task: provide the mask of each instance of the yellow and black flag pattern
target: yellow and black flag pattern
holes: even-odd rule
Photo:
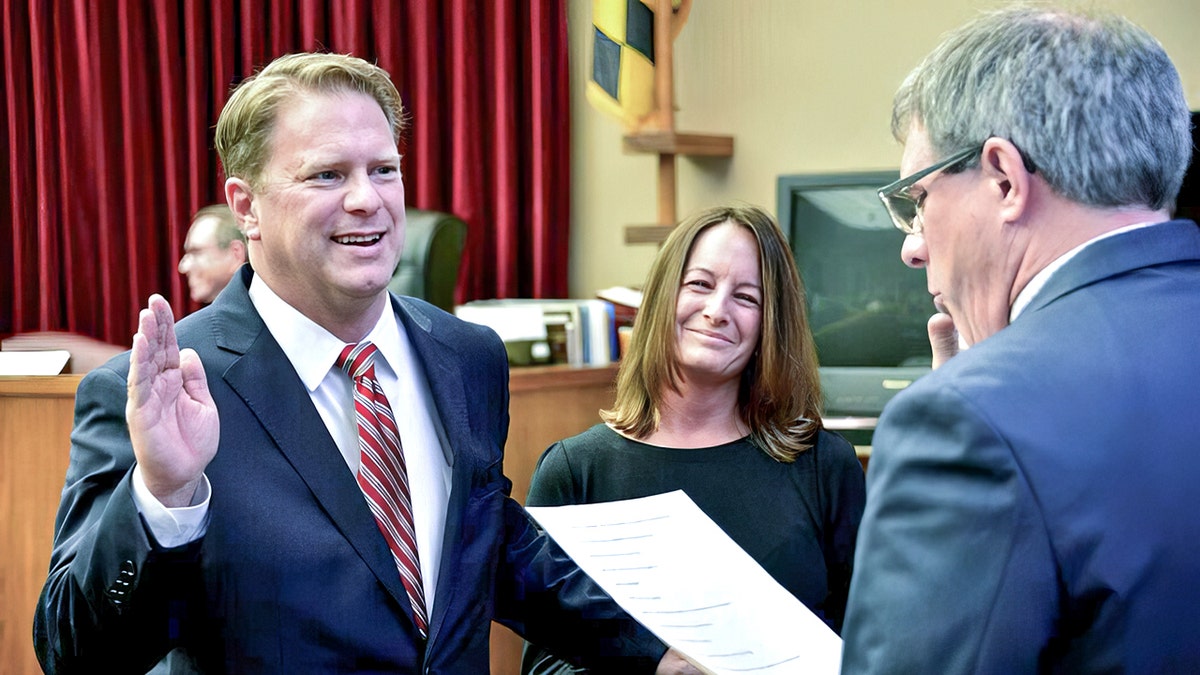
[[[593,0],[593,24],[594,30],[592,75],[587,87],[587,98],[597,109],[617,117],[629,128],[637,128],[655,106],[654,83],[654,0]],[[681,0],[673,0],[673,7],[678,8]]]

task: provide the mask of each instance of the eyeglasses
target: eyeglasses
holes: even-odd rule
[[[910,191],[913,185],[925,177],[938,171],[948,169],[969,159],[982,150],[982,146],[974,146],[956,153],[935,164],[879,189],[877,193],[897,228],[909,235],[920,234],[923,228],[920,218],[921,210],[926,194],[924,192],[914,197]]]

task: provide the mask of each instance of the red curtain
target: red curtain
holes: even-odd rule
[[[0,162],[8,176],[0,182],[0,336],[34,330],[64,330],[127,345],[148,294],[162,292],[181,315],[194,309],[177,268],[190,214],[205,204],[223,200],[223,179],[212,141],[213,127],[231,86],[277,55],[306,49],[350,53],[376,62],[390,72],[411,114],[402,149],[408,201],[413,206],[456,213],[470,225],[458,301],[490,297],[565,297],[569,212],[569,111],[565,4],[559,0],[4,0],[0,40],[4,98],[0,113]]]

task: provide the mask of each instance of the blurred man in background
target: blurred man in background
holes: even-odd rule
[[[227,284],[237,270],[247,259],[246,238],[237,225],[229,207],[223,203],[203,207],[194,215],[185,241],[184,252],[177,270],[186,276],[192,300],[204,304],[210,304]]]

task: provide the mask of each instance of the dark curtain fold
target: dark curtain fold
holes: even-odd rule
[[[562,0],[154,0],[2,0],[3,104],[0,110],[0,159],[8,176],[0,185],[0,335],[37,330],[66,330],[120,344],[128,343],[139,310],[150,293],[163,293],[181,315],[194,309],[177,269],[190,214],[203,205],[223,200],[223,179],[212,141],[214,124],[231,86],[277,55],[306,49],[350,53],[378,63],[391,73],[409,110],[409,125],[402,147],[409,205],[459,214],[470,225],[458,301],[490,297],[566,297],[569,210],[569,128],[566,9]]]

